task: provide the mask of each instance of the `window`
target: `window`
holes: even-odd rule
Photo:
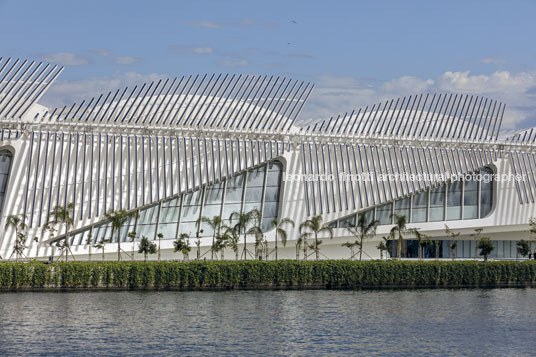
[[[380,225],[392,224],[392,203],[389,203],[384,205],[376,207],[376,218],[379,222]]]
[[[3,208],[3,202],[9,177],[12,158],[12,153],[7,150],[0,150],[0,213]]]
[[[351,216],[350,216],[340,220],[339,223],[339,228],[345,228],[351,226],[355,226],[356,222],[356,217],[357,216],[353,215]]]
[[[474,219],[478,218],[478,182],[473,176],[472,178],[464,182],[464,208],[463,219]]]
[[[484,168],[481,173],[481,195],[480,200],[481,204],[480,211],[480,218],[484,218],[490,213],[492,208],[493,184],[492,180],[493,172],[490,168]]]
[[[448,184],[447,189],[447,215],[446,220],[460,220],[461,218],[462,195],[462,191],[463,181],[455,181]]]
[[[410,202],[411,202],[409,197],[407,197],[400,200],[395,201],[395,213],[399,216],[404,216],[406,217],[406,221],[409,222],[410,220]]]
[[[223,183],[219,183],[205,188],[204,199],[204,204],[202,210],[202,217],[205,217],[211,220],[216,216],[220,216],[221,212],[221,208],[223,196]],[[211,226],[207,223],[203,222],[200,227],[203,232],[200,236],[212,236],[214,232]]]
[[[430,202],[429,221],[440,221],[444,220],[445,198],[445,186],[440,186],[430,190]]]
[[[426,222],[427,218],[428,196],[428,190],[415,195],[412,197],[413,201],[412,208],[411,222]]]

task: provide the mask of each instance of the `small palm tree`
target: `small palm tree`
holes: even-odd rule
[[[220,229],[222,225],[223,222],[221,217],[219,216],[214,216],[212,219],[208,217],[201,217],[201,222],[205,223],[211,227],[213,233],[212,237],[211,254],[211,259],[214,260],[214,253],[215,253],[214,249],[217,235],[220,233]]]
[[[138,252],[144,254],[144,260],[146,263],[148,254],[154,254],[157,252],[157,248],[155,243],[149,241],[149,239],[145,236],[143,236],[139,243],[139,245]]]
[[[23,255],[24,250],[26,249],[27,229],[28,227],[25,222],[26,218],[26,215],[23,214],[19,215],[11,215],[7,217],[5,226],[5,230],[8,230],[11,226],[15,231],[16,239],[12,254],[16,254],[16,261],[18,261],[20,255]]]
[[[345,227],[356,239],[355,245],[359,248],[359,259],[361,262],[362,258],[363,246],[365,240],[372,238],[376,233],[376,231],[379,221],[375,220],[370,222],[368,222],[364,214],[360,214],[358,218],[356,225]]]
[[[388,258],[388,253],[391,249],[391,240],[387,237],[384,236],[380,242],[379,244],[378,242],[377,248],[380,252],[380,260],[383,260],[383,253],[385,252],[386,254],[386,258]]]
[[[453,261],[455,258],[455,254],[456,248],[458,244],[457,240],[460,235],[461,232],[455,232],[451,230],[448,226],[449,225],[445,225],[445,231],[450,237],[452,241],[450,245],[451,257]]]
[[[234,221],[238,222],[233,226],[233,230],[237,231],[239,235],[243,233],[244,242],[243,255],[243,259],[246,260],[248,251],[247,248],[247,236],[249,227],[257,216],[260,216],[260,213],[258,209],[254,209],[248,212],[234,212],[231,214],[229,219],[231,223]]]
[[[412,232],[406,226],[406,216],[402,215],[392,214],[393,219],[394,217],[395,225],[391,229],[390,233],[393,239],[398,239],[397,250],[397,256],[400,260],[402,256],[402,250],[404,239],[404,235]]]
[[[162,260],[161,259],[161,239],[163,238],[163,234],[162,233],[158,233],[157,235],[158,241],[158,261]]]
[[[314,241],[310,246],[315,252],[316,260],[319,260],[319,253],[320,249],[319,247],[322,241],[318,239],[318,236],[325,233],[331,240],[333,237],[333,228],[326,224],[322,224],[322,215],[317,215],[308,220],[305,221],[300,224],[299,229],[300,233],[306,232],[310,232],[314,237]]]
[[[281,238],[281,242],[285,248],[286,246],[288,236],[288,232],[286,231],[285,226],[290,225],[294,228],[295,226],[295,222],[289,218],[284,218],[280,220],[274,219],[271,223],[274,228],[275,226],[275,240],[274,244],[275,260],[278,260],[278,236],[282,237]]]
[[[110,221],[112,228],[111,236],[113,237],[115,230],[117,233],[117,239],[118,247],[117,254],[118,252],[117,258],[119,262],[121,259],[121,229],[124,225],[129,220],[137,215],[137,211],[117,210],[118,211],[111,210],[105,213],[105,218]]]
[[[224,252],[226,247],[230,245],[231,236],[225,232],[223,234],[219,234],[216,238],[216,241],[214,247],[214,251],[216,252],[220,252],[221,254],[221,260],[224,260]]]
[[[307,232],[302,232],[304,233],[301,233],[296,241],[296,260],[299,260],[299,251],[301,250],[302,244],[303,246],[304,256],[304,260],[307,260],[307,239],[311,237],[311,233]]]
[[[101,249],[102,251],[102,261],[104,261],[105,257],[105,248],[106,244],[111,242],[111,238],[105,239],[103,236],[100,241],[94,245],[96,249]]]
[[[70,228],[74,223],[71,213],[74,208],[74,203],[70,203],[65,206],[58,206],[54,207],[47,217],[47,221],[44,226],[44,228],[53,231],[51,226],[60,226],[60,230],[63,225],[65,228],[65,250],[65,260],[68,261],[68,252],[70,252],[70,243],[69,238]]]
[[[428,235],[425,234],[421,232],[418,228],[414,228],[409,231],[414,234],[417,239],[418,243],[418,259],[421,260],[423,256],[422,251],[422,247],[429,244],[428,243],[429,239]]]
[[[174,246],[174,251],[177,252],[181,252],[183,255],[183,260],[186,260],[185,261],[189,259],[189,253],[191,249],[189,242],[189,236],[187,233],[183,233],[173,242]]]
[[[88,246],[88,259],[91,263],[92,255],[92,245],[93,237],[91,233],[89,233],[87,237],[85,242]]]
[[[355,255],[354,252],[354,247],[358,245],[358,242],[356,241],[354,242],[346,242],[340,245],[342,246],[350,249],[350,255],[351,253],[350,260],[354,260]]]
[[[132,246],[132,250],[131,257],[132,260],[135,260],[135,247],[134,242],[136,239],[136,232],[134,231],[132,231],[127,234],[127,236]]]
[[[223,237],[224,235],[226,242],[227,240],[227,245],[231,247],[235,254],[235,260],[239,260],[239,251],[238,246],[240,238],[240,231],[238,225],[236,225],[232,227],[228,226],[223,226]]]
[[[201,256],[201,247],[200,249],[201,241],[201,234],[205,231],[202,229],[200,229],[196,235],[196,239],[195,243],[197,248],[196,259],[196,260],[200,260]]]
[[[254,256],[262,260],[262,253],[265,240],[261,225],[262,223],[260,211],[256,210],[253,210],[252,222],[252,226],[247,230],[247,234],[254,235],[255,239],[255,252]]]

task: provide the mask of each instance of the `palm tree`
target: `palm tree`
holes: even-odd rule
[[[65,206],[58,206],[54,207],[47,217],[47,221],[44,226],[46,230],[47,229],[52,231],[51,226],[60,226],[58,227],[65,226],[65,260],[68,261],[68,252],[70,252],[69,239],[69,234],[70,228],[74,223],[71,213],[74,208],[74,203],[70,203]]]
[[[25,243],[27,238],[27,229],[28,227],[25,222],[26,218],[26,215],[23,214],[19,215],[11,215],[6,218],[5,230],[7,231],[11,226],[15,231],[16,239],[13,251],[11,255],[16,254],[16,261],[18,261],[20,255],[23,255],[23,252],[26,247]],[[10,256],[8,260],[12,257]]]
[[[238,235],[243,234],[244,241],[243,256],[245,261],[247,258],[247,240],[246,240],[248,232],[248,226],[252,223],[256,216],[260,216],[260,213],[258,209],[254,209],[246,213],[244,212],[232,212],[229,219],[231,223],[235,220],[238,222],[232,227],[234,231],[238,232]]]
[[[450,229],[446,224],[445,227],[445,232],[449,235],[450,235],[452,242],[450,245],[451,257],[453,261],[455,258],[455,251],[458,244],[457,239],[459,237],[461,232],[455,232]]]
[[[161,239],[163,238],[163,234],[162,233],[158,233],[157,235],[158,239],[158,261],[162,260],[161,259]]]
[[[428,235],[425,234],[421,232],[418,228],[413,228],[415,229],[411,229],[411,233],[413,233],[417,239],[418,243],[418,259],[422,261],[422,248],[424,245],[428,245],[429,239]]]
[[[149,241],[149,239],[145,236],[143,236],[139,243],[139,247],[138,252],[144,254],[144,260],[146,263],[148,254],[154,254],[157,252],[157,248],[155,243]]]
[[[247,234],[252,234],[255,238],[255,255],[254,253],[255,258],[259,257],[259,259],[262,259],[262,253],[265,240],[261,225],[262,223],[260,211],[256,210],[252,210],[252,219],[253,225],[247,230]]]
[[[356,225],[345,227],[356,239],[355,245],[359,247],[359,259],[361,262],[362,258],[363,246],[365,240],[372,238],[376,234],[376,230],[379,223],[379,221],[375,220],[368,223],[364,214],[359,215]]]
[[[132,254],[131,259],[134,260],[135,260],[135,247],[134,242],[136,239],[136,232],[134,231],[132,231],[128,233],[127,236],[128,237],[130,242],[131,242],[132,248]]]
[[[299,260],[299,251],[301,247],[303,243],[304,256],[304,260],[307,260],[307,239],[311,237],[311,233],[307,232],[302,232],[296,241],[296,260]]]
[[[97,243],[93,246],[98,249],[102,249],[102,261],[104,261],[105,255],[105,248],[106,244],[111,242],[111,239],[106,239],[103,237],[102,237],[100,242]]]
[[[354,247],[359,244],[358,243],[357,241],[353,242],[346,242],[342,244],[341,245],[341,246],[346,247],[350,249],[350,255],[351,253],[350,260],[353,260],[355,256],[354,251]]]
[[[222,237],[225,237],[225,239],[227,243],[235,253],[235,260],[239,260],[239,251],[238,246],[240,238],[240,231],[238,225],[236,225],[232,227],[228,226],[223,226],[224,232]]]
[[[285,248],[286,246],[288,235],[287,231],[285,229],[286,224],[287,225],[291,225],[293,229],[295,226],[295,222],[289,218],[284,218],[280,220],[274,219],[271,223],[274,228],[275,226],[275,245],[274,249],[275,255],[275,259],[277,262],[278,258],[278,234],[281,238],[281,242]]]
[[[390,233],[391,237],[394,239],[398,237],[397,252],[397,256],[400,260],[402,256],[402,250],[404,238],[404,235],[412,232],[406,226],[406,216],[403,215],[391,214],[395,221],[395,225],[391,228]]]
[[[201,235],[204,231],[205,230],[201,229],[196,233],[196,239],[195,243],[197,247],[197,249],[196,260],[200,260],[201,256],[201,250],[200,246],[201,242]]]
[[[386,252],[386,258],[388,258],[387,252],[388,253],[391,249],[391,241],[389,238],[384,236],[383,238],[382,236],[382,241],[376,246],[379,251],[380,249],[380,260],[383,260],[383,252]]]
[[[104,214],[106,219],[110,221],[112,228],[111,236],[113,237],[115,231],[117,231],[118,255],[118,261],[122,260],[121,259],[121,229],[126,222],[137,215],[137,211],[117,210],[118,211],[111,210]]]
[[[310,246],[315,252],[316,260],[319,260],[319,247],[322,241],[318,239],[319,234],[323,234],[324,233],[328,234],[329,238],[332,239],[333,237],[333,228],[326,224],[322,224],[322,215],[313,216],[313,217],[310,219],[305,221],[300,224],[299,229],[300,233],[306,232],[308,231],[312,234],[314,234],[314,242]]]
[[[219,216],[214,216],[212,219],[208,217],[201,217],[201,222],[205,223],[210,226],[213,232],[212,238],[211,255],[211,259],[214,260],[214,249],[217,235],[220,233],[220,229],[223,222],[221,217]]]
[[[91,262],[92,252],[91,247],[92,249],[92,243],[93,237],[91,233],[89,233],[86,239],[86,242],[85,242],[88,246],[88,253],[89,259],[88,257],[89,262]]]
[[[224,252],[226,247],[230,245],[231,236],[227,233],[225,232],[222,234],[218,234],[217,238],[216,236],[216,241],[214,245],[214,251],[216,252],[220,252],[221,254],[221,260],[224,260]]]
[[[189,258],[189,253],[191,249],[189,242],[189,236],[187,233],[183,233],[173,242],[174,246],[174,251],[176,252],[180,251],[183,255],[183,260],[188,260]]]

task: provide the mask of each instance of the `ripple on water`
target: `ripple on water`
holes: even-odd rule
[[[37,355],[64,354],[70,355],[161,354],[296,355],[327,354],[391,354],[404,355],[422,354],[509,355],[530,354],[533,350],[536,289],[432,289],[424,290],[301,291],[151,292],[0,293],[0,355]]]

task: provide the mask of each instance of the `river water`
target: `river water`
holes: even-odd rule
[[[446,355],[527,355],[536,353],[536,289],[444,289],[333,291],[246,291],[190,292],[36,292],[0,293],[0,355],[112,355],[127,354],[150,355],[310,355],[391,354],[402,355],[429,354]]]

